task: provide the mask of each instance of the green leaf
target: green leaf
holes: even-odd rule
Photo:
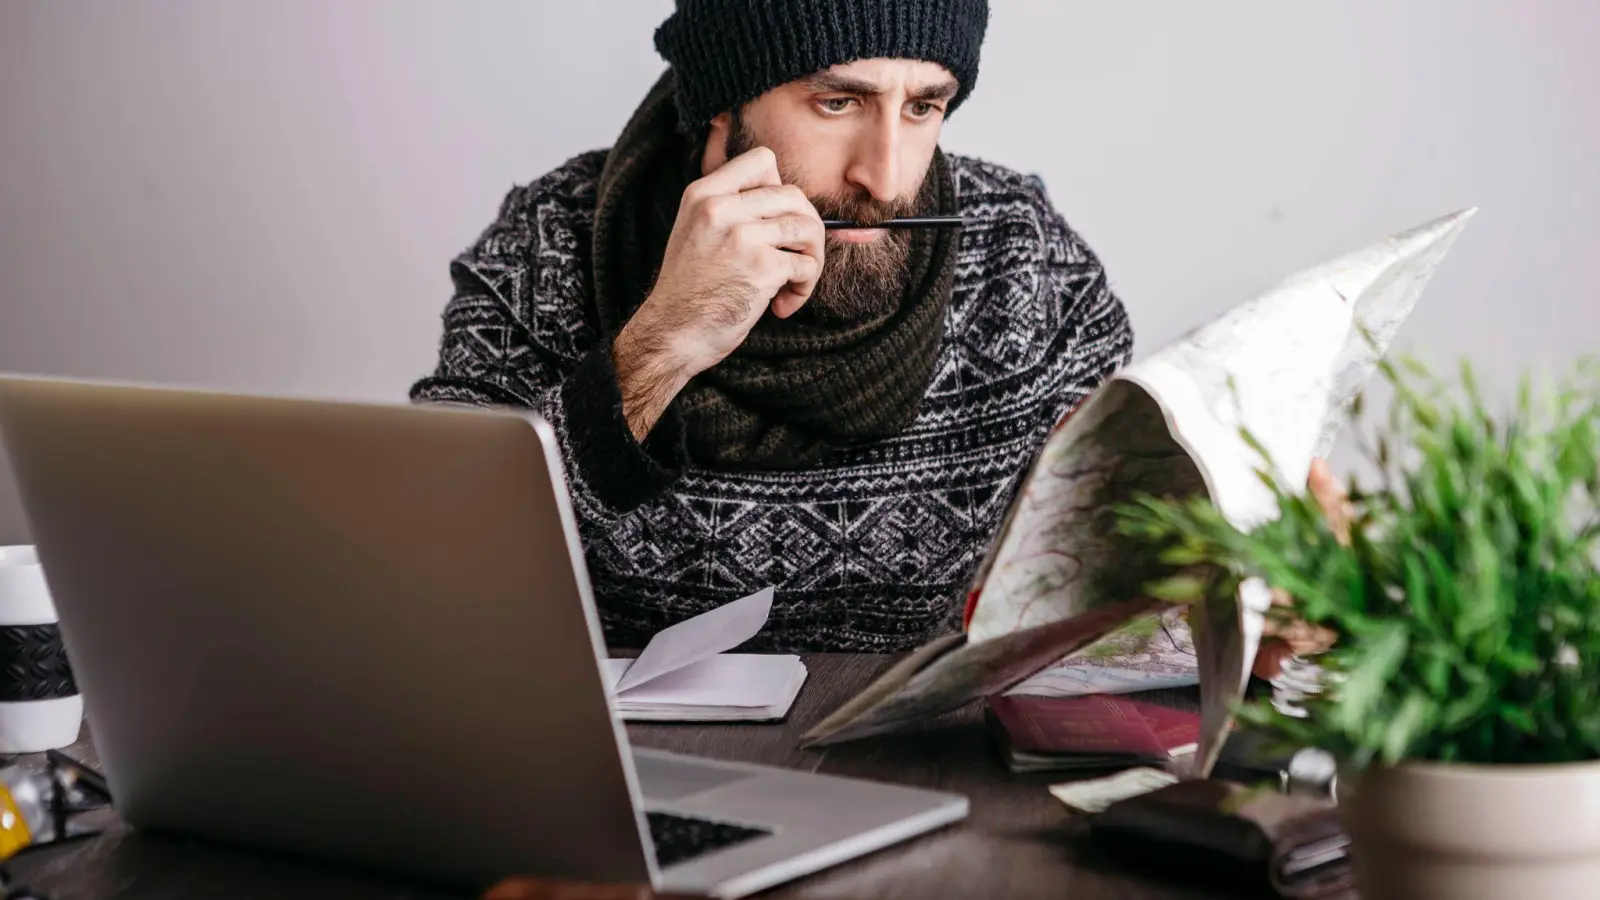
[[[1205,548],[1190,544],[1183,544],[1169,547],[1161,551],[1158,556],[1159,561],[1168,565],[1187,566],[1207,562],[1211,557]]]
[[[1439,725],[1444,729],[1450,731],[1457,730],[1472,720],[1485,715],[1493,696],[1494,682],[1483,679],[1471,684],[1466,694],[1446,703],[1439,716]]]
[[[1523,676],[1535,674],[1543,668],[1545,662],[1526,648],[1516,648],[1508,647],[1502,649],[1498,657],[1500,664],[1516,675]]]
[[[1243,442],[1260,457],[1264,464],[1270,465],[1272,461],[1270,453],[1261,441],[1247,428],[1242,427],[1238,429],[1238,433]],[[1275,487],[1275,483],[1269,481],[1269,487]]]
[[[1437,612],[1443,618],[1451,620],[1455,638],[1459,641],[1471,637],[1477,624],[1471,619],[1463,620],[1459,587],[1456,579],[1448,569],[1443,557],[1435,547],[1424,546],[1417,549],[1430,579],[1430,585],[1437,599]]]
[[[1430,630],[1435,630],[1439,627],[1434,615],[1427,576],[1424,571],[1424,565],[1416,555],[1408,554],[1404,557],[1404,594],[1406,603],[1419,623]]]
[[[1383,760],[1387,763],[1396,763],[1404,757],[1421,734],[1431,723],[1435,708],[1433,702],[1425,695],[1414,691],[1409,693],[1392,719],[1385,726],[1381,754]]]
[[[1205,598],[1206,582],[1192,575],[1186,574],[1178,574],[1150,583],[1145,590],[1155,599],[1173,602],[1192,602]]]
[[[1434,652],[1423,661],[1423,683],[1434,697],[1443,697],[1447,695],[1454,662],[1450,655],[1434,647]]]
[[[1538,727],[1533,717],[1525,708],[1512,704],[1502,704],[1498,711],[1498,716],[1520,732],[1531,735],[1537,733]]]
[[[1407,629],[1403,622],[1389,622],[1382,627],[1380,635],[1371,640],[1361,667],[1350,673],[1337,692],[1339,703],[1336,720],[1347,730],[1353,729],[1376,709],[1382,696],[1384,688],[1402,663],[1409,645]]]

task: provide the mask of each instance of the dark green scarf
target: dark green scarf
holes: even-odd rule
[[[689,453],[698,464],[733,469],[794,469],[814,464],[836,446],[897,435],[915,419],[928,385],[941,340],[953,284],[958,235],[954,229],[916,231],[910,245],[908,289],[899,306],[864,320],[828,324],[802,313],[785,320],[766,314],[732,356],[689,382],[677,401],[685,418]],[[660,266],[684,188],[699,175],[699,150],[679,131],[670,70],[651,90],[610,151],[599,182],[593,246],[594,303],[603,332],[614,334],[646,298]],[[919,201],[919,213],[956,214],[955,189],[945,157],[937,151]]]

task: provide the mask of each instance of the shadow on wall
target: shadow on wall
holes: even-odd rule
[[[10,470],[10,465],[3,452],[0,450],[0,545],[29,543],[30,539]]]

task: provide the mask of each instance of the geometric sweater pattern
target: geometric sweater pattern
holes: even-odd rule
[[[506,196],[495,221],[449,266],[455,291],[444,309],[437,367],[411,388],[413,402],[532,409],[556,431],[597,610],[610,647],[639,647],[663,628],[771,585],[776,591],[767,626],[744,650],[889,652],[907,649],[959,626],[964,598],[1022,478],[1054,424],[1132,356],[1131,324],[1098,258],[1055,210],[1040,179],[969,157],[949,157],[960,211],[968,223],[960,235],[953,292],[931,381],[912,425],[893,437],[837,449],[813,466],[784,472],[700,468],[684,451],[682,420],[673,405],[644,442],[634,441],[624,419],[607,335],[592,315],[590,250],[598,180],[607,151],[587,152]]]

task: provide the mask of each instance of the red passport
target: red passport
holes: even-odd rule
[[[1199,715],[1113,695],[1092,695],[1073,697],[1047,697],[1024,695],[1003,695],[990,698],[988,703],[1012,750],[1035,754],[1121,755],[1150,759],[1166,759],[1191,750],[1199,735]]]

